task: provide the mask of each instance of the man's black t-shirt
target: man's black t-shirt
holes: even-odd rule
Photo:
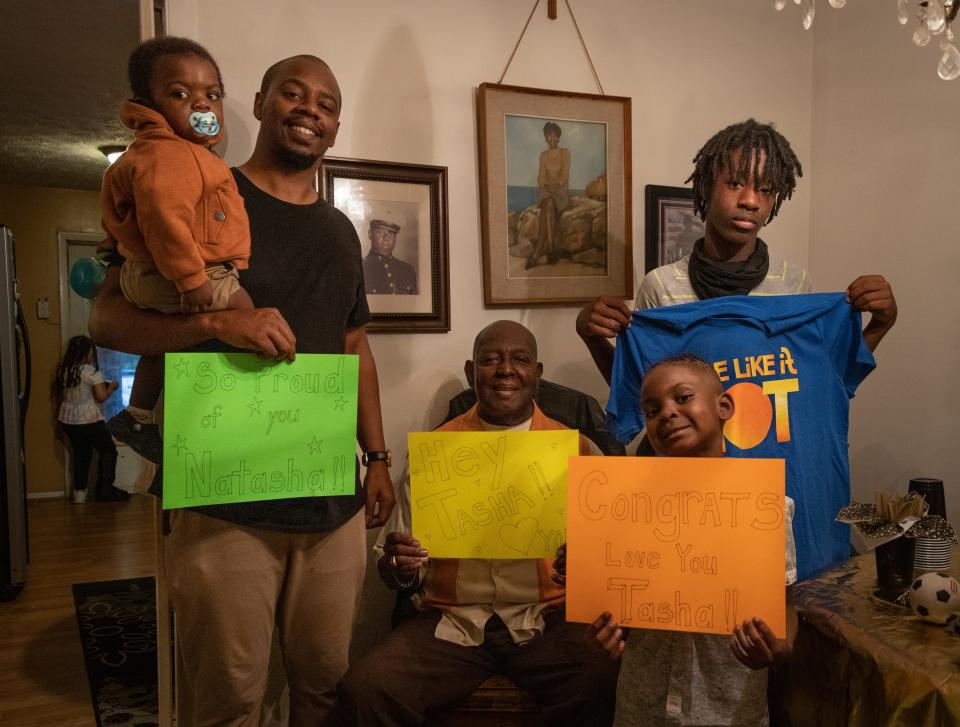
[[[295,334],[297,353],[344,353],[346,331],[368,323],[370,316],[364,292],[361,247],[354,226],[340,211],[321,200],[309,205],[291,204],[275,198],[259,189],[235,168],[234,175],[250,221],[251,243],[250,268],[240,271],[240,282],[250,295],[256,307],[273,307],[278,309]],[[289,532],[313,532],[334,530],[355,515],[365,502],[357,470],[355,495],[301,498],[201,507],[197,512],[246,526]]]

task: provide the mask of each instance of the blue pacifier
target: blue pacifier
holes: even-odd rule
[[[221,127],[216,115],[212,110],[207,112],[192,112],[189,117],[189,122],[192,129],[202,135],[211,137],[219,134]]]

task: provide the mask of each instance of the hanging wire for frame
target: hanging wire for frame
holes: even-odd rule
[[[590,55],[569,1],[570,0],[565,0],[565,4],[569,12],[586,57],[596,82],[601,95],[605,95],[603,88]]]
[[[527,29],[537,8],[542,0],[535,0],[534,4],[518,39],[512,51],[497,83],[501,84],[517,51]]]
[[[573,11],[569,0],[564,0],[566,6],[570,15],[585,55],[596,83],[601,95],[606,95],[596,70]],[[523,38],[529,26],[533,16],[540,4],[541,0],[535,0],[534,4],[530,12],[517,41],[497,82],[499,86],[502,83]]]

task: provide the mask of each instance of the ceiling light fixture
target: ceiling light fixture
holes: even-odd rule
[[[98,149],[107,159],[110,165],[111,165],[125,152],[127,147],[123,145],[103,145],[98,147]]]
[[[960,77],[960,52],[954,44],[954,35],[951,24],[960,10],[960,0],[897,0],[898,20],[901,25],[906,25],[910,20],[911,15],[915,15],[919,23],[912,36],[913,43],[918,47],[923,47],[929,44],[933,35],[945,35],[939,46],[941,54],[937,70],[939,78],[946,80],[953,80]],[[802,23],[805,30],[812,26],[816,7],[815,0],[794,0],[795,5],[802,5]],[[832,8],[842,8],[846,4],[846,0],[828,0]],[[785,7],[787,0],[774,0],[774,8],[779,11]]]

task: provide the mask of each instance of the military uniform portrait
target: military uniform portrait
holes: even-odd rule
[[[363,267],[365,290],[366,294],[389,295],[417,295],[419,291],[417,277],[417,268],[395,255],[400,237],[411,237],[415,241],[417,237],[415,217],[412,224],[414,229],[410,231],[411,223],[399,210],[390,207],[386,207],[378,212],[374,210],[374,216],[369,220],[367,234],[369,245],[363,260]]]
[[[326,157],[321,174],[323,195],[326,201],[344,213],[354,226],[359,241],[365,292],[372,319],[366,330],[398,332],[445,332],[450,330],[448,293],[446,167]]]

